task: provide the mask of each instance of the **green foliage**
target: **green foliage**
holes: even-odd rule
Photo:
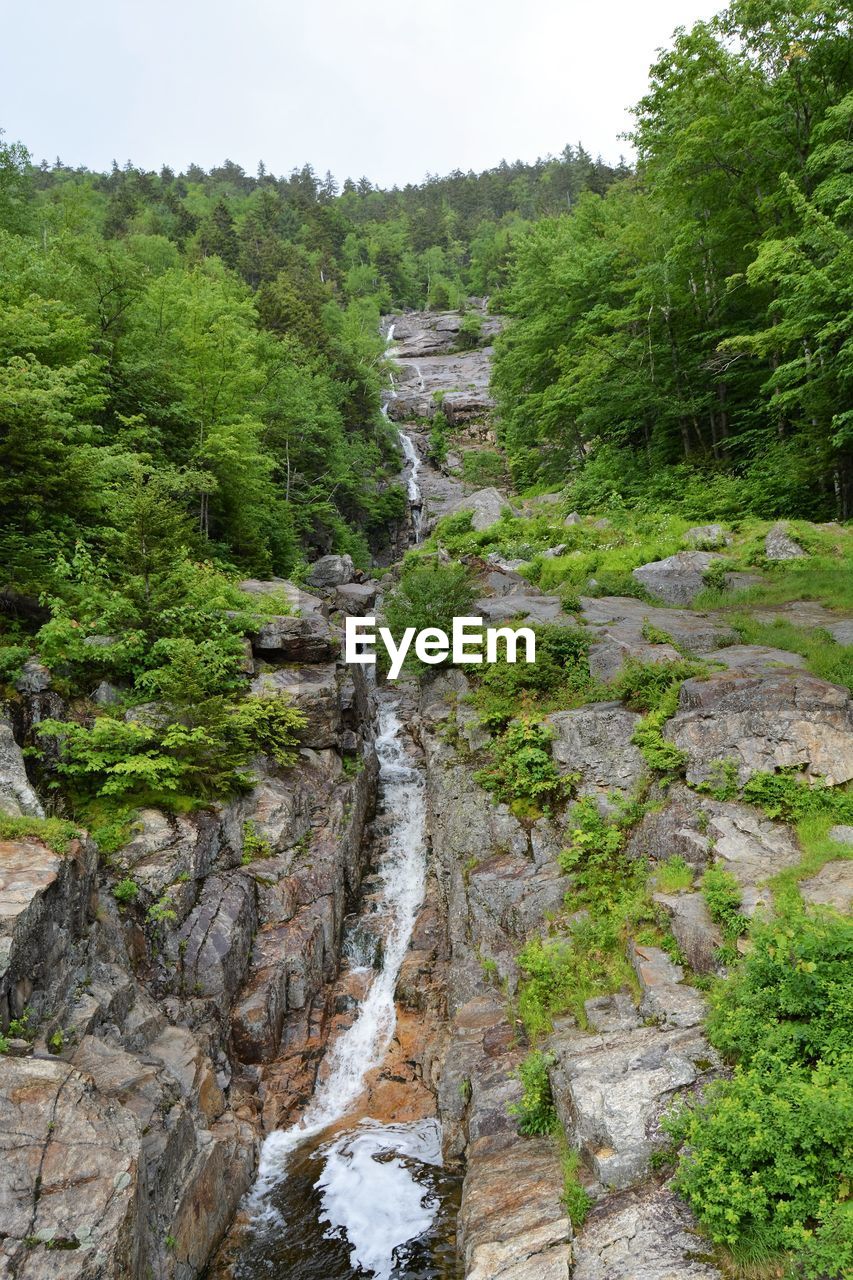
[[[733,944],[748,928],[749,920],[741,911],[742,896],[740,886],[735,876],[718,865],[714,864],[706,869],[701,880],[701,889],[712,920],[720,926],[726,943]]]
[[[468,449],[462,455],[462,477],[465,482],[479,488],[503,484],[506,480],[505,463],[501,454],[492,449]]]
[[[83,833],[78,825],[70,821],[56,818],[15,817],[0,813],[0,840],[18,840],[37,839],[59,854],[67,854],[72,841],[81,837]]]
[[[625,702],[632,710],[644,712],[667,710],[669,716],[674,713],[673,690],[677,693],[685,680],[703,673],[706,669],[702,663],[685,659],[653,663],[644,663],[635,659],[629,659],[611,686],[614,694]]]
[[[39,727],[40,734],[58,739],[62,747],[57,769],[83,798],[95,795],[140,803],[174,804],[180,795],[205,799],[224,796],[251,786],[250,761],[258,753],[268,754],[282,766],[291,765],[304,715],[281,699],[250,696],[231,703],[221,695],[202,696],[197,685],[186,692],[203,699],[195,703],[167,703],[127,721],[105,714],[96,717],[90,728],[70,721],[45,720]]]
[[[739,766],[737,761],[732,759],[711,761],[709,767],[709,779],[697,786],[696,790],[709,794],[718,801],[727,801],[736,797],[740,789],[739,784]]]
[[[691,888],[694,874],[692,869],[681,856],[674,856],[659,863],[655,870],[655,880],[657,889],[661,892],[667,894],[674,894]]]
[[[810,818],[826,818],[840,824],[853,823],[853,791],[845,788],[832,787],[818,781],[811,784],[795,770],[781,770],[775,773],[755,773],[749,778],[742,791],[743,800],[760,808],[770,817],[794,823]]]
[[[165,926],[174,922],[178,918],[174,907],[174,903],[166,891],[157,901],[150,906],[147,912],[147,918],[150,923],[156,926]]]
[[[130,877],[124,877],[113,887],[113,896],[120,905],[130,905],[135,901],[139,893],[139,885]]]
[[[483,325],[481,316],[476,311],[469,311],[463,316],[459,331],[458,342],[461,350],[472,350],[479,346],[481,341]]]
[[[0,685],[13,683],[20,675],[24,664],[30,655],[28,647],[24,645],[4,644],[0,639]]]
[[[517,1072],[518,1077],[522,1084],[522,1096],[519,1102],[510,1104],[508,1108],[510,1113],[518,1118],[518,1129],[521,1134],[528,1136],[548,1134],[554,1132],[558,1124],[557,1115],[550,1084],[549,1069],[554,1060],[552,1056],[537,1050],[532,1050],[523,1061]]]
[[[566,1143],[561,1149],[561,1165],[563,1176],[563,1193],[561,1199],[565,1207],[573,1227],[577,1231],[583,1226],[593,1202],[591,1195],[579,1180],[580,1154]]]
[[[428,454],[431,461],[440,466],[446,461],[448,452],[448,445],[449,423],[443,410],[439,407],[435,411],[431,420]]]
[[[589,640],[581,628],[551,624],[535,626],[536,644],[536,661],[509,663],[502,656],[498,662],[482,667],[471,701],[478,711],[481,723],[491,729],[503,729],[520,709],[527,715],[541,715],[560,709],[566,709],[592,700],[601,693],[601,688],[590,675],[588,661]]]
[[[474,780],[494,794],[499,801],[509,804],[517,816],[532,818],[538,816],[546,808],[563,800],[568,795],[574,778],[561,776],[550,755],[551,732],[544,726],[528,718],[512,720],[493,744],[490,764],[474,773]]]
[[[242,833],[242,862],[246,865],[259,858],[267,858],[272,856],[272,850],[268,840],[260,835],[253,820],[247,820],[243,822]]]
[[[850,1052],[853,1011],[853,925],[848,921],[817,914],[770,920],[754,929],[752,949],[732,977],[715,991],[708,1033],[713,1043],[737,1064],[733,1078],[710,1085],[703,1101],[673,1114],[665,1127],[684,1144],[675,1183],[714,1240],[727,1246],[736,1260],[758,1261],[784,1253],[809,1276],[841,1276],[849,1244],[849,1188],[850,1134],[853,1123],[853,1060]]]
[[[454,616],[469,616],[475,597],[468,570],[461,564],[443,564],[433,558],[411,556],[406,559],[399,585],[388,594],[385,603],[386,623],[397,641],[408,627],[414,627],[418,631],[431,627],[438,627],[451,634]],[[420,665],[410,648],[410,662]]]

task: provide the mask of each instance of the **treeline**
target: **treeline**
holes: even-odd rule
[[[689,492],[691,509],[705,505],[709,515],[795,515],[845,518],[853,514],[853,57],[849,5],[805,0],[737,0],[717,18],[680,31],[652,69],[649,90],[636,109],[637,174],[599,195],[586,193],[571,212],[542,220],[520,237],[502,306],[516,319],[500,343],[496,380],[506,448],[518,483],[571,481],[579,504],[594,507],[614,501],[671,509]]]
[[[192,164],[184,174],[114,166],[110,174],[33,164],[23,144],[0,141],[0,550],[6,579],[30,589],[56,588],[57,559],[84,551],[109,568],[119,513],[155,492],[194,555],[257,574],[291,573],[303,558],[327,550],[348,551],[365,566],[390,523],[404,512],[396,437],[380,414],[383,350],[379,314],[394,307],[461,305],[469,292],[487,293],[501,286],[514,232],[540,213],[566,206],[587,188],[603,191],[618,173],[576,148],[558,157],[381,192],[366,180],[338,189],[330,175],[321,180],[307,167],[279,179],[261,168],[254,178],[229,161],[207,173]]]

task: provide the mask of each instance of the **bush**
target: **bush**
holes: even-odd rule
[[[554,1060],[552,1055],[533,1049],[519,1067],[517,1074],[523,1086],[521,1101],[509,1105],[508,1111],[519,1119],[518,1129],[521,1134],[528,1136],[550,1134],[557,1128],[558,1120],[550,1083],[549,1070]]]
[[[713,921],[719,925],[726,943],[733,944],[749,927],[749,919],[741,911],[742,896],[740,886],[734,875],[717,865],[712,865],[704,872],[701,882],[702,893]]]
[[[733,1078],[710,1085],[703,1101],[673,1113],[664,1125],[683,1146],[675,1183],[715,1242],[728,1246],[737,1262],[758,1262],[785,1252],[797,1259],[796,1272],[812,1278],[841,1277],[853,1253],[848,1196],[853,1096],[853,922],[816,913],[757,925],[751,950],[733,977],[712,993],[713,1008],[707,1031],[713,1044],[737,1064]]]
[[[406,628],[413,627],[418,631],[431,627],[438,627],[451,634],[454,616],[469,616],[476,596],[467,569],[461,564],[443,564],[434,558],[412,556],[406,561],[399,584],[389,595],[385,603],[386,623],[397,641],[401,638]],[[407,657],[407,665],[421,665],[411,649]]]
[[[460,328],[458,338],[459,347],[464,350],[472,350],[478,347],[481,341],[483,324],[481,316],[477,312],[469,311],[463,317]]]
[[[491,764],[475,772],[474,777],[482,786],[493,793],[499,801],[509,804],[518,817],[539,817],[541,806],[559,802],[567,796],[574,778],[561,777],[550,755],[549,748],[551,734],[544,726],[529,719],[512,721],[493,747]]]
[[[590,675],[588,661],[589,639],[579,627],[534,626],[536,637],[536,663],[520,662],[511,664],[503,660],[484,667],[478,685],[470,699],[478,710],[481,723],[491,729],[502,729],[517,713],[520,706],[530,715],[568,708],[590,700],[600,689]]]
[[[505,466],[503,458],[497,451],[486,449],[481,450],[469,449],[462,455],[462,476],[465,481],[479,488],[502,483],[505,479]]]

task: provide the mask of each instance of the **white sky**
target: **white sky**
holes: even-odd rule
[[[320,174],[329,168],[337,178],[367,176],[383,185],[421,180],[426,173],[487,168],[504,158],[529,160],[581,139],[588,150],[613,160],[630,149],[618,136],[630,126],[628,108],[644,91],[649,63],[677,26],[712,16],[724,0],[400,0],[396,5],[370,0],[20,0],[6,4],[0,34],[0,123],[10,140],[22,140],[36,157],[103,170],[114,158],[155,169],[165,162],[178,170],[193,161],[207,167],[230,157],[253,174],[260,158],[278,175],[309,161]]]

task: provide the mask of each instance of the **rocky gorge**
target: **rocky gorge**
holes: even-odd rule
[[[285,594],[294,614],[261,617],[246,638],[245,676],[251,687],[288,699],[306,715],[293,767],[260,758],[249,794],[187,814],[142,809],[129,841],[105,859],[86,832],[33,831],[0,841],[0,1019],[9,1047],[0,1061],[3,1160],[0,1274],[17,1280],[280,1275],[464,1277],[479,1280],[716,1280],[725,1268],[671,1184],[663,1114],[730,1070],[705,1034],[707,978],[726,970],[725,937],[697,883],[651,890],[661,926],[653,942],[624,930],[625,982],[555,1017],[538,1044],[559,1124],[555,1133],[520,1133],[521,1070],[532,1046],[518,1007],[524,946],[555,931],[573,880],[559,854],[574,838],[571,806],[522,813],[484,786],[481,771],[495,740],[472,704],[473,681],[453,667],[379,688],[341,659],[341,620],[379,610],[395,578],[357,575],[346,555],[317,560],[303,585],[246,580],[249,595]],[[500,549],[467,552],[479,617],[583,631],[596,698],[544,714],[556,775],[605,816],[643,796],[626,836],[625,856],[658,872],[676,857],[696,877],[713,864],[734,876],[744,917],[772,908],[775,878],[805,865],[794,827],[742,799],[750,777],[785,769],[841,789],[853,779],[853,707],[848,689],[812,673],[794,650],[743,642],[726,608],[694,605],[718,561],[724,592],[759,583],[761,572],[729,566],[723,530],[696,530],[680,551],[632,570],[639,594],[581,593],[576,601],[519,571],[534,558],[555,561],[572,550],[558,544],[530,549],[516,531]],[[481,346],[460,352],[457,314],[415,313],[393,317],[394,390],[387,412],[408,438],[417,463],[421,536],[444,515],[470,511],[473,532],[552,518],[570,535],[595,525],[550,501],[466,483],[458,455],[493,443],[488,343],[501,321],[484,313]],[[48,668],[33,662],[19,681],[0,727],[0,808],[13,819],[45,817],[24,756],[40,719],[71,714]],[[682,761],[678,778],[660,776],[638,743],[643,716],[614,684],[629,663],[703,662],[683,679],[659,737]],[[370,1252],[381,1228],[346,1217],[347,1173],[372,1163],[401,1175],[391,1186],[415,1225],[386,1224],[385,1250]],[[795,883],[805,903],[849,914],[853,889],[853,829],[840,823],[831,833],[832,855]],[[756,608],[758,622],[816,626],[846,644],[853,618],[812,600]],[[428,458],[428,421],[439,404],[453,432],[454,453],[439,467]],[[767,560],[795,558],[803,550],[783,527],[767,534]],[[589,1214],[572,1216],[564,1189],[568,1166],[588,1199]],[[316,1215],[311,1236],[298,1214]]]

